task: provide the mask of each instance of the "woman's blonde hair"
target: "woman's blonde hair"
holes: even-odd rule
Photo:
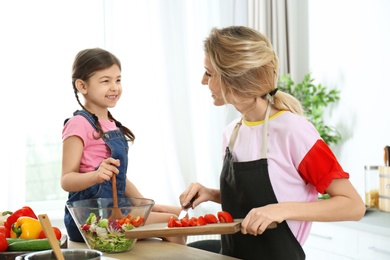
[[[269,40],[259,32],[248,27],[240,26],[232,26],[220,29],[213,28],[204,42],[204,48],[205,54],[209,59],[213,67],[220,77],[222,89],[226,96],[229,92],[233,97],[238,96],[249,98],[263,98],[277,87],[279,63],[277,56]],[[280,110],[288,110],[297,114],[303,115],[303,110],[299,101],[294,97],[289,94],[278,90],[274,96],[274,106]]]

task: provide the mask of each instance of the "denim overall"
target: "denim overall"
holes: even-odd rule
[[[119,172],[116,178],[117,189],[118,195],[118,199],[125,197],[126,179],[126,175],[128,163],[128,143],[123,133],[119,129],[105,132],[102,138],[111,151],[111,157],[120,161]],[[104,198],[112,198],[112,182],[111,181],[105,181],[99,184],[96,184],[82,191],[69,193],[67,202],[87,199]],[[65,214],[64,221],[69,239],[76,242],[84,242],[84,240],[67,208],[65,206]],[[96,131],[98,132],[95,120],[91,114],[84,110],[79,110],[74,113],[74,115],[82,115],[89,121]],[[116,125],[120,124],[118,121]],[[98,169],[99,165],[95,168]]]
[[[227,211],[235,218],[244,218],[252,208],[255,208],[278,202],[272,187],[269,176],[267,158],[267,149],[268,119],[271,106],[269,102],[263,128],[263,141],[261,153],[261,158],[258,160],[243,162],[235,162],[232,154],[234,143],[241,125],[241,120],[236,126],[233,131],[228,147],[227,146],[222,172],[220,178],[220,182],[221,202],[222,210]],[[222,254],[244,259],[285,260],[301,260],[305,259],[305,254],[301,246],[290,229],[286,221],[281,222],[283,223],[278,223],[277,227],[273,229],[267,229],[262,235],[254,236],[249,234],[245,235],[240,232],[230,235],[221,235]]]

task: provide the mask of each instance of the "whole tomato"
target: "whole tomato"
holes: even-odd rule
[[[6,251],[8,247],[8,243],[6,237],[4,235],[0,234],[0,252],[4,252]]]
[[[10,231],[7,227],[3,226],[0,226],[0,234],[2,234],[7,238],[11,237],[10,236]]]
[[[58,241],[59,240],[60,240],[62,236],[62,234],[60,230],[58,229],[60,228],[54,227],[53,226],[53,230]],[[38,238],[40,239],[45,238],[46,238],[46,236],[44,232],[44,231],[43,229],[40,233]]]

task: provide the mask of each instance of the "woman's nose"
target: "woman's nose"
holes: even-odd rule
[[[203,74],[201,82],[202,85],[207,85],[208,83],[208,82],[207,78],[205,74]]]

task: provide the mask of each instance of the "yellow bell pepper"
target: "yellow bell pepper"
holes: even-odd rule
[[[11,238],[32,239],[38,239],[39,237],[40,232],[42,231],[42,227],[39,220],[35,219],[31,217],[19,217],[15,223],[12,226],[10,234]]]

